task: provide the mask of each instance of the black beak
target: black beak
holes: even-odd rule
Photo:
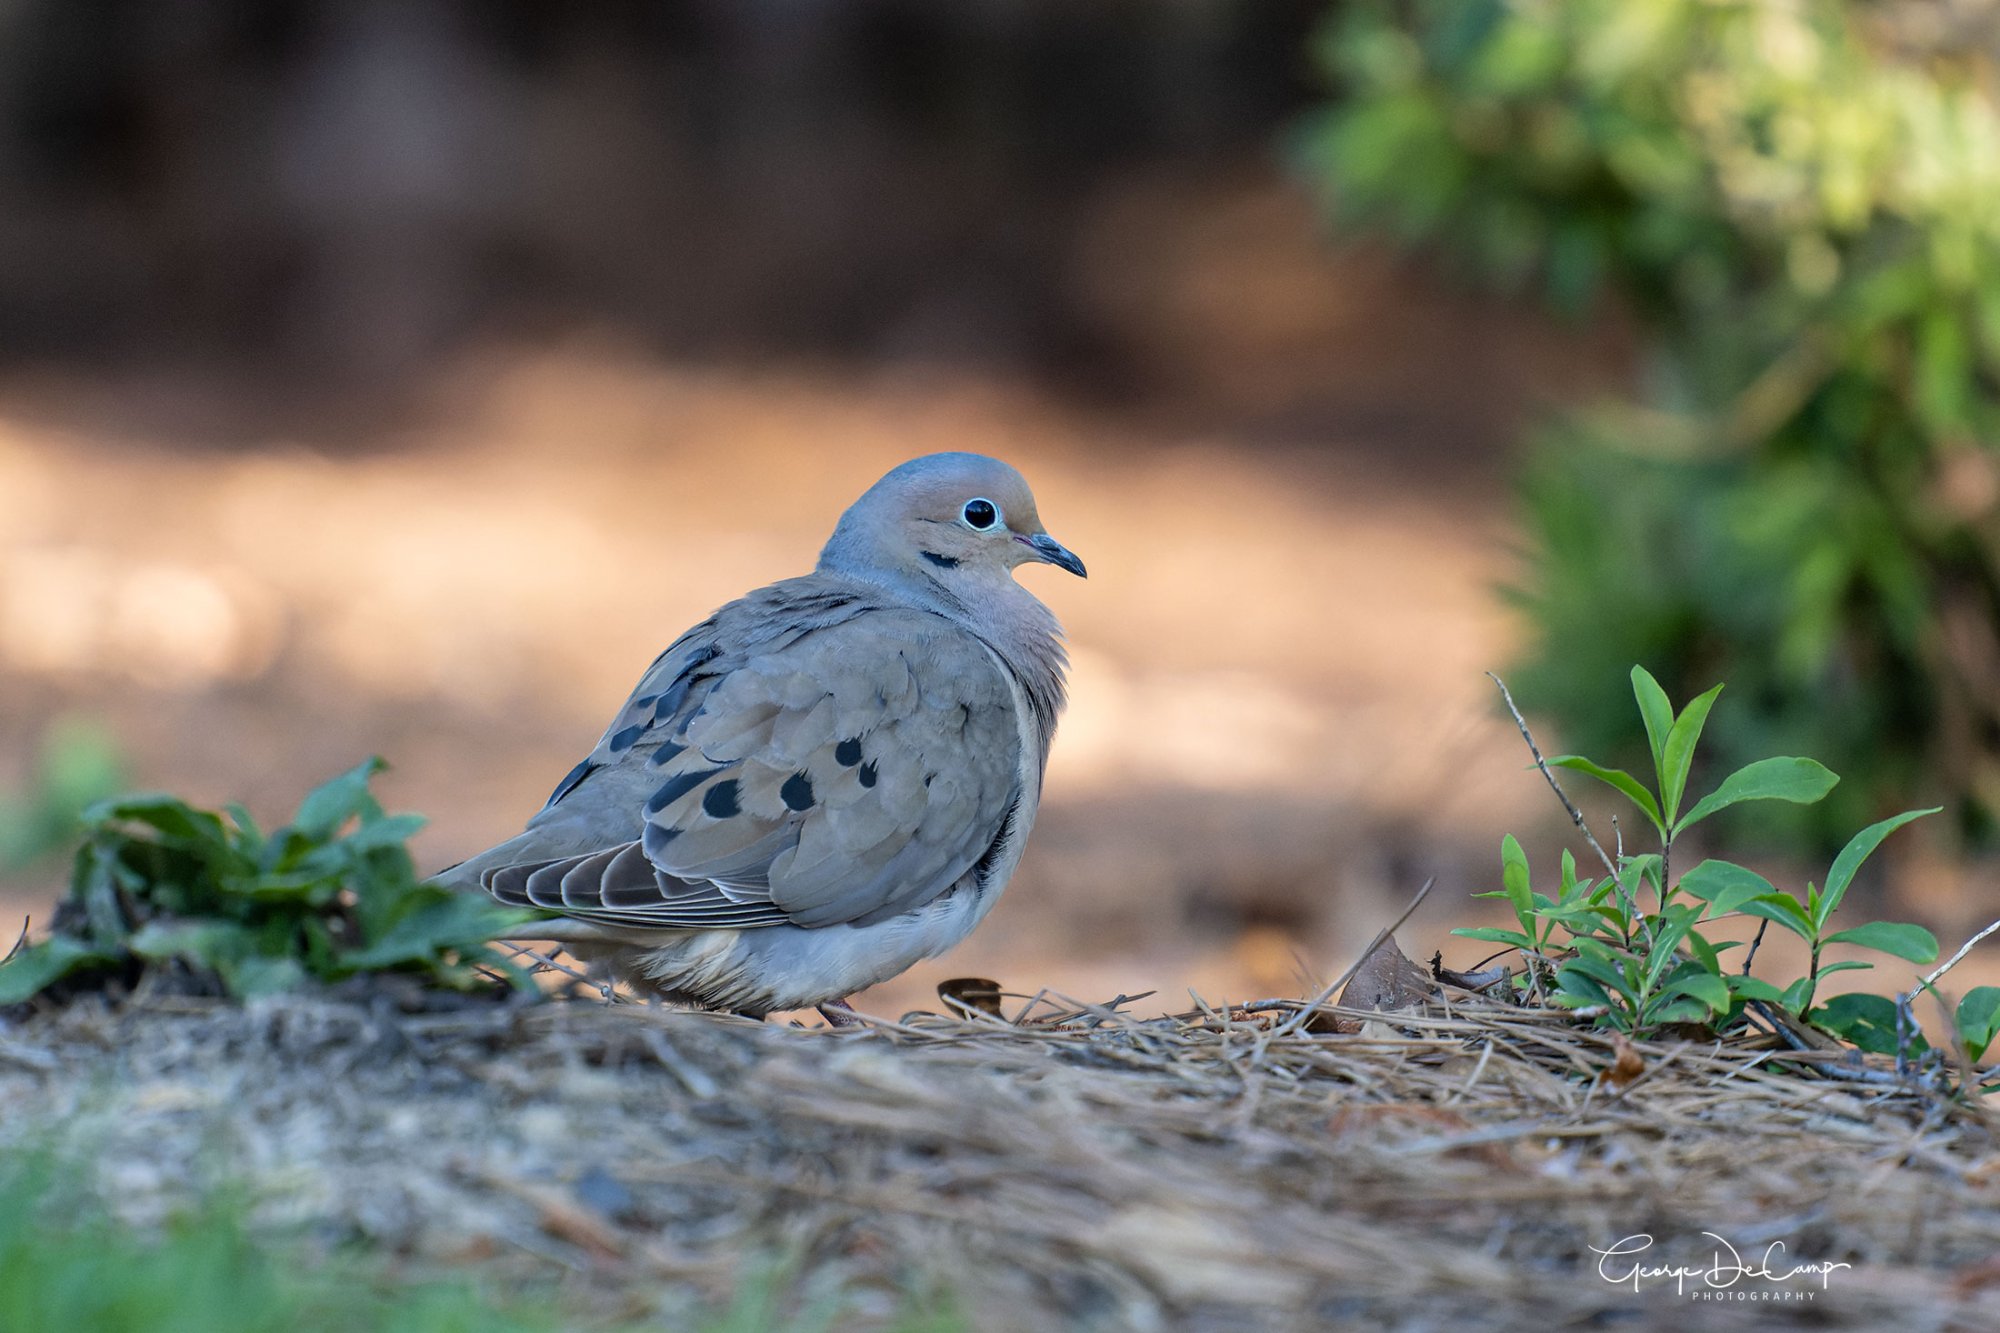
[[[1085,564],[1074,554],[1048,534],[1044,533],[1020,539],[1033,550],[1041,561],[1054,565],[1081,578],[1088,578]]]

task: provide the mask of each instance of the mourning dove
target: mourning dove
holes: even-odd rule
[[[972,453],[939,453],[901,464],[872,486],[842,515],[813,572],[752,591],[686,632],[652,663],[591,753],[566,776],[522,834],[446,871],[443,883],[482,888],[507,905],[550,909],[570,919],[523,928],[523,936],[561,939],[582,957],[665,999],[758,1016],[818,1005],[832,1022],[853,1021],[844,998],[953,947],[989,912],[1015,869],[1037,812],[1044,768],[1066,688],[1060,624],[1012,575],[1021,564],[1040,561],[1084,577],[1084,563],[1045,531],[1025,479],[1007,463]]]

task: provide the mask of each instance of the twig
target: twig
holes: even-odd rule
[[[1769,923],[1769,919],[1762,919],[1744,961],[1741,975],[1749,976],[1757,952]]]
[[[2000,929],[2000,920],[1995,920],[1972,936],[1946,961],[1922,979],[1922,985],[1927,988],[1932,986],[1962,960],[1974,946]]]
[[[1618,873],[1614,864],[1588,827],[1583,815],[1567,795],[1554,776],[1532,736],[1528,726],[1503,680],[1495,672],[1486,672],[1498,687],[1507,707],[1530,750],[1536,765],[1592,849],[1596,852],[1607,871],[1615,879]]]
[[[524,956],[532,960],[542,968],[562,973],[598,993],[607,1004],[616,1002],[615,987],[613,983],[592,977],[586,973],[568,966],[552,955],[546,955],[525,946],[504,940],[497,940],[501,948],[508,950],[516,959]]]
[[[1407,921],[1435,885],[1436,876],[1429,877],[1404,910],[1390,925],[1379,931],[1360,955],[1338,978],[1323,989],[1287,1021],[1273,1030],[1273,1037],[1290,1035],[1354,975],[1365,960],[1386,940]]]

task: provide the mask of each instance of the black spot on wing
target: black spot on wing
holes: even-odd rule
[[[850,767],[861,762],[862,756],[861,742],[859,738],[849,738],[838,743],[834,752],[835,761],[845,767]]]
[[[780,797],[789,810],[800,812],[811,809],[815,802],[815,793],[809,777],[804,771],[793,774],[780,788]]]
[[[878,778],[877,765],[873,760],[861,766],[858,775],[861,785],[865,788],[871,788],[876,785]]]
[[[597,767],[591,760],[585,759],[576,765],[556,786],[546,804],[552,806],[561,800]]]
[[[656,766],[663,766],[685,752],[687,746],[676,742],[668,741],[662,743],[650,758],[650,763]]]
[[[725,769],[718,767],[679,774],[662,785],[647,802],[646,811],[649,815],[656,814]]]
[[[947,569],[956,568],[961,562],[957,559],[934,552],[924,551],[920,553],[924,558],[936,567]]]
[[[854,603],[855,598],[849,594],[839,593],[820,593],[798,599],[792,603],[792,610],[807,613],[824,614],[844,609]]]
[[[649,724],[641,723],[623,728],[611,736],[608,743],[610,751],[615,754],[630,749],[644,732]]]
[[[704,811],[713,818],[724,819],[732,817],[739,813],[739,784],[737,779],[728,779],[717,783],[704,794],[702,805]]]
[[[679,678],[666,690],[660,693],[653,702],[655,722],[665,721],[678,711],[685,702],[690,686],[690,677],[685,674]]]

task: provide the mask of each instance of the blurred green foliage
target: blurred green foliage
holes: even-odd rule
[[[261,1238],[249,1224],[241,1200],[222,1195],[174,1218],[154,1237],[121,1224],[82,1187],[87,1171],[41,1154],[0,1159],[0,1188],[9,1205],[0,1211],[0,1329],[113,1332],[294,1333],[297,1329],[373,1333],[546,1333],[585,1327],[550,1299],[503,1301],[468,1279],[398,1279],[391,1264],[358,1253],[311,1265],[303,1246]]]
[[[53,722],[44,735],[27,788],[20,793],[0,794],[0,875],[21,871],[59,852],[72,850],[83,825],[83,810],[126,787],[125,763],[117,744],[100,725],[72,717]]]
[[[504,975],[525,992],[534,990],[526,975],[484,945],[533,915],[504,908],[483,894],[460,893],[418,878],[405,842],[425,823],[421,815],[385,813],[368,788],[384,763],[372,758],[308,793],[291,823],[266,834],[240,805],[212,812],[165,794],[128,794],[87,810],[69,893],[58,906],[51,934],[0,963],[0,1005],[20,1004],[54,986],[134,978],[147,968],[171,977],[173,985],[199,993],[243,997],[384,971],[412,972],[439,986],[471,990],[490,972]]]
[[[88,1166],[48,1151],[0,1154],[0,1319],[4,1333],[490,1333],[584,1333],[588,1330],[683,1328],[699,1333],[821,1333],[851,1324],[837,1303],[797,1311],[792,1276],[775,1267],[746,1278],[725,1310],[671,1309],[650,1320],[613,1322],[581,1315],[559,1289],[508,1291],[474,1268],[425,1276],[387,1254],[357,1246],[320,1257],[301,1234],[276,1234],[253,1224],[241,1189],[213,1192],[151,1234],[121,1222],[92,1191]],[[969,1327],[947,1295],[908,1295],[885,1333],[961,1333]]]
[[[1990,91],[2000,80],[1992,7],[1950,3],[1853,4],[1808,0],[1353,0],[1326,27],[1320,53],[1340,95],[1307,129],[1305,162],[1341,220],[1440,251],[1505,291],[1536,291],[1563,312],[1595,311],[1636,328],[1643,350],[1641,401],[1597,408],[1552,425],[1533,445],[1523,484],[1532,555],[1517,595],[1535,631],[1521,691],[1552,703],[1568,744],[1635,757],[1645,749],[1619,685],[1629,662],[1644,661],[1676,695],[1727,675],[1743,709],[1711,756],[1723,772],[1767,752],[1817,753],[1852,777],[1801,826],[1819,843],[1918,791],[1953,803],[1961,832],[1990,839],[2000,804],[2000,126]]]

